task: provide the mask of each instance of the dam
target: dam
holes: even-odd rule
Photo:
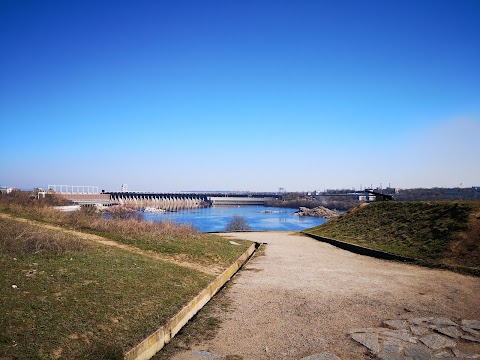
[[[104,206],[119,205],[124,205],[140,209],[147,207],[153,207],[171,211],[179,209],[189,209],[213,206],[233,206],[264,205],[266,201],[280,198],[278,193],[238,192],[153,192],[129,191],[98,191],[98,187],[55,185],[48,185],[49,193],[54,193],[76,204],[86,206],[93,206],[99,204]]]
[[[128,192],[105,192],[102,194],[109,194],[112,202],[115,203],[139,207],[146,207],[148,206],[160,208],[167,210],[176,209],[183,209],[214,206],[231,206],[254,205],[263,205],[267,201],[276,197],[272,194],[260,193],[251,193],[229,192],[225,193],[213,192],[196,192],[174,193]]]

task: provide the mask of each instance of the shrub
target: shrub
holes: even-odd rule
[[[233,218],[226,226],[226,231],[241,231],[250,230],[250,227],[246,218],[240,216],[236,214],[235,214]]]
[[[132,219],[140,221],[143,220],[143,215],[135,210],[136,209],[126,207],[124,206],[115,206],[108,209],[107,210],[108,215],[111,219],[122,220],[128,220]]]
[[[56,194],[46,194],[46,196],[38,198],[38,191],[29,191],[15,190],[10,193],[6,194],[0,194],[0,204],[7,206],[15,205],[22,206],[34,206],[38,207],[53,206],[58,206],[71,205],[72,202]]]
[[[143,215],[131,209],[120,207],[117,208],[113,207],[109,208],[107,214],[98,211],[92,207],[82,207],[80,211],[76,211],[65,213],[48,206],[36,206],[29,198],[26,194],[21,194],[21,201],[16,201],[10,202],[12,197],[0,195],[0,210],[22,217],[69,227],[79,230],[106,233],[124,238],[140,238],[144,241],[152,243],[161,242],[165,240],[178,239],[189,239],[194,240],[198,238],[199,234],[195,228],[190,225],[184,224],[177,224],[173,222],[166,221],[158,222],[148,222],[143,220]]]

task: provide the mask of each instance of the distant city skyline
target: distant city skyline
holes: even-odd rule
[[[89,185],[112,191],[127,183],[129,190],[150,191],[221,190],[274,191],[281,187],[291,192],[392,184],[399,188],[463,187],[480,186],[480,21],[480,2],[473,0],[406,1],[398,2],[374,1],[189,1],[26,1],[0,2],[0,185],[29,189],[50,184]]]

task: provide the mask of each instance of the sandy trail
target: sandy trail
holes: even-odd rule
[[[351,253],[309,238],[284,232],[264,232],[228,234],[233,237],[268,243],[264,256],[255,256],[233,280],[233,284],[224,295],[232,302],[232,310],[227,312],[217,311],[223,322],[215,339],[193,346],[191,350],[176,354],[173,359],[197,359],[210,357],[204,351],[227,358],[260,359],[295,359],[328,350],[344,359],[357,359],[368,358],[365,348],[353,341],[348,334],[351,329],[380,326],[383,320],[429,316],[455,319],[480,319],[480,279],[451,272],[424,268],[401,263],[376,259]]]

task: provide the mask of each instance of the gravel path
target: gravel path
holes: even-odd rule
[[[420,317],[443,317],[458,321],[462,319],[480,319],[480,279],[447,271],[435,270],[357,255],[314,240],[310,238],[284,232],[230,233],[230,237],[268,243],[264,256],[255,256],[234,279],[225,296],[232,302],[231,311],[226,312],[218,311],[218,315],[223,320],[220,330],[214,339],[194,346],[188,351],[178,353],[173,359],[206,359],[210,358],[253,359],[296,359],[326,351],[345,359],[355,359],[370,358],[366,348],[353,341],[349,332],[356,328],[379,327],[385,319],[412,319]],[[461,350],[479,352],[478,344],[457,345]]]

